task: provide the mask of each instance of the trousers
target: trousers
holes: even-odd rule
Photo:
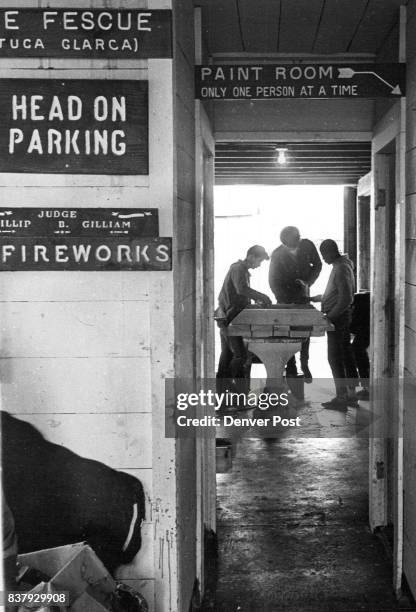
[[[216,377],[217,381],[217,392],[222,392],[230,389],[234,391],[246,392],[249,386],[250,370],[248,355],[248,350],[242,336],[228,336],[226,333],[226,328],[220,328],[221,350]]]
[[[333,376],[335,384],[337,396],[345,398],[348,393],[346,379],[358,380],[358,376],[351,344],[349,327],[351,322],[351,312],[348,310],[332,322],[336,330],[327,332],[328,349],[328,360]]]

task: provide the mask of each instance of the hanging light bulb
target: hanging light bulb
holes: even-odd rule
[[[286,148],[276,148],[276,158],[277,164],[281,165],[285,165],[288,161],[286,153],[287,153],[288,149]]]

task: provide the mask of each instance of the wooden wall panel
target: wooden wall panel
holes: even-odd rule
[[[407,61],[409,62],[413,61],[416,57],[416,38],[414,34],[416,27],[416,4],[411,2],[407,4],[407,30],[406,45]]]
[[[174,249],[174,269],[175,333],[175,377],[193,378],[195,368],[195,311],[196,307],[195,284],[195,225],[196,221],[195,202],[195,104],[193,86],[195,55],[194,34],[194,3],[190,0],[180,0],[174,3],[174,21],[177,34],[176,44],[175,83],[175,94],[176,149],[175,153],[177,198],[175,202],[174,219],[174,233],[177,238]],[[179,590],[177,607],[181,610],[189,610],[196,573],[196,524],[195,517],[196,479],[192,475],[196,459],[195,444],[182,445],[182,441],[176,441],[176,466],[178,550],[178,574]],[[162,551],[158,556],[163,567],[166,554]],[[191,517],[186,509],[190,503],[193,509]]]
[[[416,240],[412,239],[408,239],[406,242],[406,282],[413,284],[416,284]]]
[[[81,456],[103,462],[114,469],[135,468],[152,468],[151,451],[151,414],[114,414],[101,414],[99,418],[93,414],[17,414],[16,416],[31,423],[37,427],[47,439],[54,443],[63,445]]]
[[[214,126],[215,132],[234,132],[242,134],[250,132],[329,132],[336,131],[340,132],[371,131],[373,126],[373,111],[374,103],[370,100],[297,100],[264,100],[257,104],[249,104],[245,101],[214,101]]]
[[[242,35],[245,49],[252,53],[265,53],[271,50],[278,51],[278,39],[280,11],[280,1],[272,2],[268,0],[258,0],[254,3],[250,0],[240,0],[239,6],[241,21]],[[260,30],[262,34],[261,37],[257,36]]]
[[[287,53],[293,52],[294,46],[294,41],[296,41],[296,52],[301,53],[325,53],[329,49],[334,52],[332,33],[334,29],[333,21],[330,28],[325,22],[325,11],[322,15],[322,0],[307,0],[300,3],[295,3],[290,0],[282,0],[280,33],[278,46],[276,50],[280,52]],[[341,32],[337,32],[335,39],[340,52],[344,51],[344,46]],[[321,35],[319,42],[315,45],[315,38],[318,28]],[[354,4],[350,6],[349,15],[355,17]],[[327,3],[327,12],[330,12],[332,3]],[[324,42],[328,37],[330,40],[329,48]],[[344,23],[344,32],[348,30],[348,23]],[[340,4],[339,0],[336,5],[337,9]],[[333,20],[330,14],[330,22]]]
[[[1,404],[3,410],[19,413],[79,413],[110,413],[151,412],[150,357],[112,358],[105,357],[87,358],[70,358],[60,359],[55,357],[31,358],[0,358]]]
[[[413,593],[416,593],[416,547],[415,543],[416,523],[416,512],[412,511],[416,506],[416,489],[414,485],[415,479],[416,451],[414,440],[414,433],[416,429],[416,414],[414,410],[414,401],[408,401],[405,412],[405,421],[406,425],[404,443],[404,482],[405,500],[406,504],[404,518],[404,568],[407,580]],[[416,343],[413,342],[412,352],[416,350]],[[416,376],[416,368],[413,368],[413,375]]]
[[[25,200],[28,202],[36,202],[39,206],[46,207],[56,207],[58,201],[61,207],[80,208],[80,201],[89,207],[104,207],[108,205],[116,207],[133,207],[137,206],[137,188],[131,187],[117,187],[109,193],[108,187],[88,187],[69,189],[65,186],[57,187],[43,186],[21,187],[22,186],[11,187],[7,189],[7,196],[2,198],[2,206],[8,206],[15,207],[21,205]]]
[[[143,481],[147,503],[147,520],[143,527],[143,547],[129,571],[128,582],[143,592],[153,612],[157,601],[158,610],[170,609],[176,600],[176,510],[174,444],[164,438],[164,377],[173,374],[173,293],[172,272],[140,272],[28,273],[0,273],[0,309],[1,313],[0,368],[2,407],[31,422],[48,437],[83,455],[130,472]],[[3,205],[45,207],[154,207],[159,209],[160,235],[173,235],[174,162],[172,60],[108,61],[29,60],[1,61],[0,78],[20,78],[149,79],[149,176],[69,176],[45,174],[0,174],[0,198]],[[171,0],[96,0],[94,8],[171,8]],[[168,572],[167,555],[163,568],[155,554],[162,546],[168,551],[172,569]],[[19,7],[39,7],[38,0],[18,0]],[[49,7],[68,7],[67,0],[50,0]],[[85,8],[85,0],[72,0],[71,8]],[[186,97],[191,90],[191,75],[187,76]]]
[[[407,169],[406,176],[406,195],[409,196],[416,193],[416,174],[415,170],[416,166],[416,148],[408,150],[406,157],[406,165]]]
[[[189,250],[195,248],[195,203],[192,198],[189,200],[178,198],[177,205],[177,210],[178,220],[181,219],[181,223],[178,223],[177,234],[177,238],[178,250]]]
[[[416,353],[416,331],[410,327],[406,325],[405,332],[405,366],[408,373],[412,376],[416,376],[416,361],[415,357]],[[408,513],[412,511],[412,508],[410,505],[407,509]],[[407,429],[408,425],[405,421],[405,429]],[[411,465],[407,467],[412,471]],[[414,475],[416,479],[416,475],[414,474]]]
[[[0,301],[19,302],[27,302],[29,294],[31,301],[42,302],[77,302],[81,301],[102,302],[120,300],[124,302],[129,301],[139,301],[146,302],[149,298],[149,275],[141,273],[123,272],[107,272],[101,275],[94,272],[47,272],[29,272],[1,272],[0,277]],[[73,284],[76,284],[77,291],[74,295]]]
[[[408,282],[406,283],[405,300],[405,308],[406,326],[412,330],[416,333],[416,284],[411,284]]]
[[[416,239],[416,194],[412,194],[407,196],[406,209],[406,238],[411,239]]]
[[[185,216],[181,217],[182,224],[186,224],[188,220],[192,222],[194,216],[195,176],[195,160],[194,156],[190,154],[189,149],[185,150],[181,148],[178,148],[177,153],[177,163],[181,170],[178,174],[178,182],[177,187],[178,199],[191,204],[193,208],[190,218]],[[178,246],[182,247],[182,243],[178,242]],[[181,206],[180,201],[177,206]]]
[[[70,303],[46,302],[2,302],[0,306],[0,316],[2,335],[2,344],[0,354],[1,358],[18,357],[144,357],[149,353],[148,304],[142,302],[99,302],[95,303],[85,302]]]
[[[413,108],[416,97],[416,46],[414,34],[414,30],[416,23],[416,13],[414,3],[410,3],[407,8],[408,12],[407,29],[407,110],[406,133],[406,233],[406,288],[405,301],[406,311],[405,324],[405,371],[408,376],[416,377],[416,308],[416,237],[415,233],[416,163],[416,123]],[[404,471],[403,477],[404,505],[403,513],[404,527],[403,570],[413,595],[416,596],[416,479],[416,447],[414,433],[416,429],[416,418],[414,408],[414,400],[406,401],[404,416],[404,455],[403,459]]]

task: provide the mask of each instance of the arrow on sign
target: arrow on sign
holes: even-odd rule
[[[355,75],[362,74],[369,74],[373,75],[384,83],[392,89],[391,94],[401,96],[401,90],[399,85],[394,86],[384,79],[377,73],[374,71],[356,71],[351,68],[346,68],[338,68],[338,78],[351,78]]]

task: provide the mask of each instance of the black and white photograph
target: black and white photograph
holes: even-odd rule
[[[0,0],[0,415],[3,559],[0,572],[0,610],[15,612],[416,612],[416,0]]]

